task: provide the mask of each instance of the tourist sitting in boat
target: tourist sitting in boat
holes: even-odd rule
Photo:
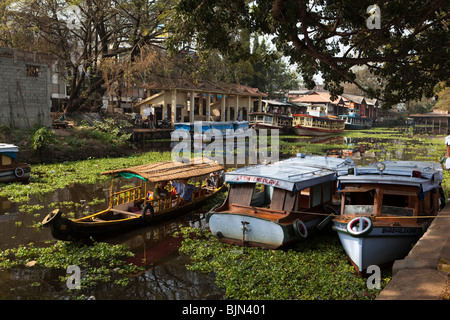
[[[172,182],[172,186],[176,189],[177,194],[179,194],[180,200],[179,205],[183,204],[185,202],[191,202],[192,200],[194,190],[194,186],[192,184],[188,184],[188,183],[187,179],[183,179],[179,182]]]
[[[156,184],[155,187],[153,194],[153,199],[160,199],[168,196],[170,192],[166,189],[166,187],[168,183],[168,181],[163,181],[161,182]]]

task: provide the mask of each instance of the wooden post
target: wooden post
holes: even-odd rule
[[[261,112],[262,110],[262,97],[259,97],[258,100],[258,112]]]
[[[211,107],[210,99],[211,101],[211,94],[208,92],[206,96],[206,121],[210,121],[211,110],[210,105]]]
[[[225,121],[226,109],[225,94],[222,94],[221,101],[221,121]]]
[[[173,89],[172,93],[171,110],[171,125],[173,129],[174,127],[174,126],[176,118],[176,104],[177,90],[175,89]]]
[[[190,93],[190,114],[189,112],[190,118],[189,117],[191,123],[195,122],[194,121],[195,111],[195,93],[196,92],[192,91]]]
[[[203,93],[199,93],[199,114],[201,121],[203,118]]]
[[[252,97],[250,96],[248,96],[248,100],[247,113],[247,119],[245,120],[249,121],[250,119],[249,114],[250,114],[252,110],[251,111],[252,106],[251,101],[252,103]]]
[[[239,112],[239,97],[236,93],[235,101],[236,107],[235,105],[234,121],[237,121]]]
[[[231,121],[231,107],[229,102],[229,97],[227,97],[226,104],[226,120],[224,121]]]

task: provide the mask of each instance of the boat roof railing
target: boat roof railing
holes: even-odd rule
[[[297,191],[318,184],[328,181],[332,181],[336,179],[336,169],[348,160],[344,159],[322,156],[315,156],[298,154],[298,156],[269,164],[259,164],[254,166],[239,168],[225,174],[225,183],[258,183],[283,189],[290,191]]]
[[[418,161],[392,161],[388,160],[364,167],[358,167],[354,166],[343,169],[337,170],[337,174],[339,183],[358,183],[391,184],[417,186],[422,188],[424,192],[428,191],[438,186],[441,182],[443,178],[443,172],[442,168],[438,163],[434,163]]]

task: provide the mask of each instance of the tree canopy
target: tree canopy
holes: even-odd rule
[[[205,50],[215,48],[231,56],[245,56],[249,54],[239,46],[239,30],[246,29],[251,33],[270,36],[272,43],[281,53],[290,58],[290,62],[298,65],[299,72],[308,88],[315,86],[314,76],[320,74],[324,81],[325,87],[333,96],[343,93],[343,83],[352,83],[371,97],[381,98],[386,105],[433,96],[435,87],[442,80],[449,86],[449,26],[450,2],[442,0],[378,1],[375,8],[371,0],[354,1],[350,0],[261,0],[254,1],[240,0],[223,1],[219,0],[179,0],[175,9],[176,20],[171,22],[170,29],[172,33],[169,45],[179,50],[194,47],[198,50]],[[354,71],[354,66],[365,66],[382,83],[382,87],[368,85],[358,82]]]

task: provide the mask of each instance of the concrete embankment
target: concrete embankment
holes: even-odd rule
[[[433,300],[450,299],[450,210],[450,204],[447,204],[434,220],[426,232],[416,244],[405,259],[395,261],[392,271],[393,276],[389,283],[376,298],[378,300]]]

